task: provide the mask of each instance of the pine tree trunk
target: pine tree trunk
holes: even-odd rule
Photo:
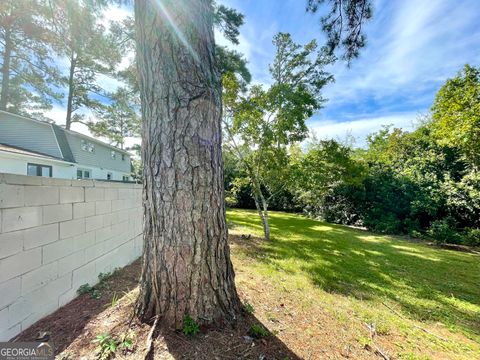
[[[1,90],[0,99],[0,110],[6,111],[8,102],[9,94],[10,69],[10,64],[12,47],[11,32],[8,28],[5,33],[5,41],[3,55],[2,78]]]
[[[66,122],[65,127],[68,131],[71,127],[72,120],[73,106],[74,83],[74,76],[76,64],[76,59],[72,54],[70,61],[70,67],[68,83],[68,96],[67,101]]]
[[[203,324],[221,321],[233,322],[239,312],[240,304],[236,291],[228,244],[224,198],[223,165],[221,154],[221,95],[219,78],[214,63],[214,45],[211,0],[135,0],[135,11],[137,52],[142,104],[143,135],[142,154],[144,166],[144,245],[143,266],[136,312],[142,320],[148,321],[158,314],[165,326],[180,328],[186,314]]]

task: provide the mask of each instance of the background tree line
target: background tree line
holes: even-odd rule
[[[268,207],[276,210],[297,211],[335,223],[363,226],[372,231],[391,234],[408,234],[412,236],[431,238],[439,242],[460,243],[480,246],[480,69],[466,65],[454,78],[447,80],[438,92],[429,114],[415,131],[408,132],[388,126],[368,136],[366,149],[355,149],[336,140],[323,140],[311,139],[305,147],[298,144],[306,135],[299,136],[282,149],[282,157],[277,156],[269,157],[269,151],[279,151],[276,145],[266,152],[260,145],[249,146],[247,141],[241,141],[240,149],[243,157],[263,157],[256,167],[265,180],[259,186],[269,200]],[[255,209],[255,185],[249,172],[249,164],[238,160],[238,152],[227,142],[224,146],[225,170],[225,183],[228,205]],[[240,140],[249,131],[261,137],[262,132],[255,128],[241,130],[237,136]],[[291,129],[282,128],[283,135],[292,135]],[[245,121],[239,116],[238,122],[244,126]],[[290,116],[296,115],[289,105]]]

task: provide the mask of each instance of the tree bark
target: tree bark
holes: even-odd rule
[[[3,54],[2,79],[1,91],[0,98],[0,110],[6,111],[8,102],[9,94],[10,69],[10,64],[12,47],[11,30],[7,29],[5,33],[5,42]]]
[[[264,233],[265,240],[270,240],[270,229],[268,217],[268,203],[263,194],[261,190],[260,185],[256,182],[254,177],[251,175],[254,184],[253,185],[254,189],[253,191],[254,201],[261,220]]]
[[[76,59],[73,53],[70,59],[70,67],[68,83],[68,93],[67,104],[66,119],[66,123],[65,128],[69,130],[71,127],[72,120],[73,106],[74,83],[74,77],[76,65]]]
[[[159,315],[164,326],[181,328],[184,316],[188,314],[202,324],[224,321],[233,322],[239,313],[240,303],[236,290],[227,237],[221,145],[221,97],[220,82],[214,62],[214,44],[211,0],[135,0],[137,59],[141,89],[143,132],[142,155],[144,166],[143,206],[144,210],[144,253],[139,297],[136,308],[137,315],[146,322]]]

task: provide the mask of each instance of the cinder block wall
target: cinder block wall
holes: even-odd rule
[[[95,284],[98,280],[98,275],[129,264],[141,255],[142,247],[142,228],[141,185],[84,180],[70,180],[0,174],[0,341],[7,341],[37,321],[73,299],[78,288],[84,283]]]

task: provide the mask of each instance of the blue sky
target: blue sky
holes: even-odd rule
[[[413,129],[419,118],[427,114],[436,92],[446,79],[453,76],[465,63],[480,66],[480,0],[374,0],[374,17],[366,26],[368,42],[359,59],[354,60],[349,69],[341,60],[328,69],[336,77],[336,82],[327,86],[324,93],[328,100],[324,108],[307,122],[309,127],[319,138],[332,138],[345,139],[348,132],[356,138],[356,146],[364,146],[367,134],[389,124],[408,130]],[[216,31],[216,41],[242,52],[248,60],[254,83],[268,84],[270,80],[267,66],[273,61],[274,49],[271,40],[277,32],[289,32],[297,43],[305,43],[315,38],[321,46],[325,39],[319,25],[319,14],[309,14],[305,12],[306,0],[217,0],[244,13],[246,23],[241,29],[239,46],[232,46]],[[113,7],[105,13],[112,19],[118,20],[129,14],[130,9]],[[65,111],[64,106],[56,106],[48,115],[60,123],[64,122]],[[118,82],[103,76],[99,81],[104,88],[114,90]],[[78,131],[88,132],[82,125],[74,124],[73,128]]]
[[[308,122],[309,127],[320,137],[344,139],[348,131],[357,138],[356,146],[364,146],[366,134],[379,129],[384,124],[390,124],[410,130],[418,123],[418,118],[427,114],[436,92],[446,79],[453,76],[465,63],[480,66],[480,0],[376,0],[374,4],[374,17],[366,26],[368,42],[359,59],[353,61],[349,69],[341,61],[329,69],[337,80],[325,89],[325,95],[329,100],[324,108]],[[325,39],[320,30],[318,15],[305,13],[306,0],[225,0],[221,2],[244,12],[246,22],[241,31],[239,50],[247,57],[254,82],[269,84],[268,64],[272,62],[274,51],[271,39],[278,32],[289,32],[296,42],[304,43],[315,38],[322,44]],[[226,44],[225,40],[217,33],[217,42]]]

